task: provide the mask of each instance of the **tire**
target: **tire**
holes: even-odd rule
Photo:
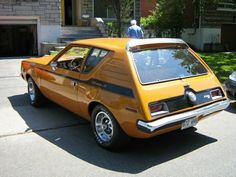
[[[96,142],[103,148],[114,151],[121,150],[129,142],[129,138],[128,137],[123,131],[120,127],[118,123],[115,119],[111,112],[103,106],[102,105],[98,105],[93,109],[91,117],[92,118],[91,123],[92,130],[95,137]]]
[[[32,78],[29,78],[28,81],[28,97],[31,105],[36,107],[40,107],[42,105],[44,98],[41,92],[35,83]]]

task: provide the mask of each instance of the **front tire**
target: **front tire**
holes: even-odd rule
[[[95,137],[96,142],[102,147],[109,150],[119,150],[125,146],[129,140],[128,136],[126,135],[120,127],[118,123],[115,119],[111,112],[103,106],[102,105],[98,105],[93,109],[92,114],[91,126]]]
[[[30,103],[32,106],[39,107],[41,106],[44,98],[43,97],[43,96],[41,92],[35,83],[32,78],[29,78],[28,81],[28,95]]]

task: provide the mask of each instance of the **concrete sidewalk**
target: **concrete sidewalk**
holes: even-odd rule
[[[20,63],[22,59],[8,59],[4,60],[0,60],[0,113],[0,137],[23,133],[27,132],[58,128],[63,127],[73,126],[85,123],[85,121],[78,118],[78,116],[52,103],[48,103],[46,106],[39,109],[32,107],[29,103],[27,96],[27,85],[25,81],[19,76],[20,72]]]
[[[115,153],[104,150],[97,145],[93,138],[89,123],[81,119],[76,115],[50,102],[42,108],[35,108],[29,105],[27,98],[27,85],[19,76],[21,59],[0,59],[0,177],[67,177],[89,176],[104,177],[134,176],[155,177],[178,177],[182,176],[195,177],[203,176],[206,177],[236,177],[236,171],[236,103],[232,104],[227,110],[213,116],[199,123],[196,128],[184,131],[179,131],[167,134],[148,140],[135,140],[123,151],[119,153]]]

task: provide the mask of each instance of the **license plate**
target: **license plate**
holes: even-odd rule
[[[198,121],[198,118],[196,117],[194,118],[192,118],[184,121],[182,124],[181,130],[186,129],[192,127],[196,125]]]

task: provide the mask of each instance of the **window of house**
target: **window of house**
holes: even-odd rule
[[[94,48],[89,56],[86,61],[84,68],[84,72],[87,73],[91,71],[94,67],[98,65],[101,60],[108,54],[108,51],[106,50]]]
[[[115,12],[114,11],[112,7],[111,6],[107,6],[106,3],[105,4],[103,0],[94,0],[94,17],[109,18],[116,18]],[[131,11],[131,13],[129,17],[132,17],[133,19],[134,13],[134,7],[133,7]],[[134,2],[133,5],[134,6]]]
[[[236,1],[234,0],[219,0],[217,6],[217,10],[222,11],[236,11]]]
[[[94,0],[94,17],[109,18],[115,18],[115,14],[113,8],[109,6],[108,8],[107,6],[103,0]]]

